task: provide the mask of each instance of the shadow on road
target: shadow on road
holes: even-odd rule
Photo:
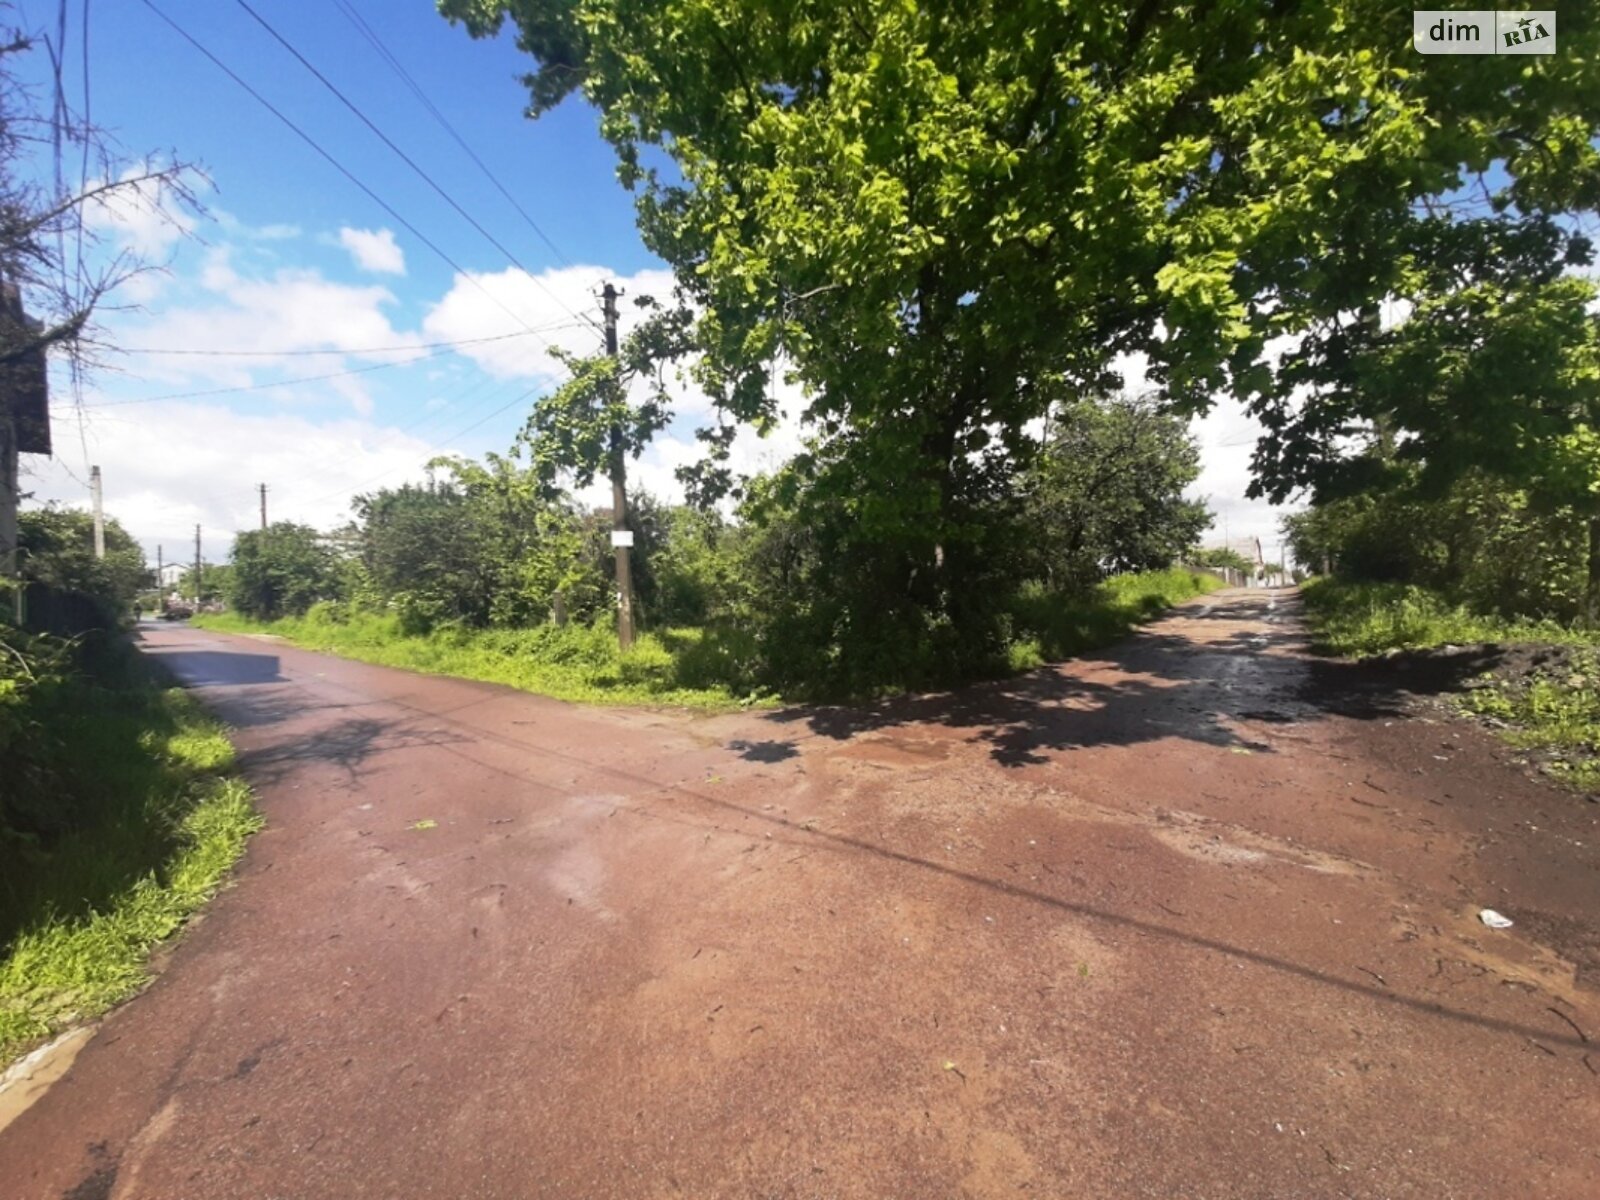
[[[244,753],[238,758],[239,765],[257,786],[269,786],[282,780],[300,766],[310,763],[338,767],[352,780],[360,776],[362,765],[373,756],[383,752],[420,747],[453,745],[471,742],[471,738],[442,729],[421,729],[413,727],[409,721],[386,721],[356,716],[298,738]]]
[[[234,685],[248,685],[287,682],[280,672],[279,659],[274,655],[202,650],[177,649],[171,650],[145,647],[144,652],[161,663],[187,686]]]
[[[901,697],[851,706],[802,706],[776,710],[766,718],[777,725],[804,727],[806,736],[837,740],[925,725],[966,731],[971,742],[987,742],[994,762],[1011,767],[1045,763],[1050,753],[1098,746],[1127,746],[1174,737],[1209,745],[1272,754],[1274,748],[1241,732],[1240,723],[1287,725],[1335,715],[1359,719],[1391,718],[1404,713],[1415,698],[1464,691],[1468,680],[1493,667],[1500,657],[1494,647],[1473,647],[1356,663],[1313,656],[1299,621],[1298,601],[1269,604],[1264,598],[1177,613],[1182,633],[1155,625],[1102,652],[1085,655],[1014,678],[981,683],[950,692]],[[795,749],[797,739],[759,744]]]

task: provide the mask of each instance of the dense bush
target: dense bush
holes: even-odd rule
[[[93,517],[85,511],[49,507],[19,513],[18,568],[21,579],[60,593],[75,593],[89,598],[99,611],[100,621],[108,628],[118,627],[130,617],[138,594],[152,582],[141,548],[115,518],[107,517],[104,522],[105,558],[96,559],[94,552]]]
[[[1578,619],[1583,609],[1587,548],[1587,516],[1569,507],[1537,508],[1527,494],[1477,474],[1467,476],[1442,495],[1430,495],[1407,483],[1318,504],[1285,520],[1285,529],[1298,561],[1350,581],[1417,585],[1477,613],[1565,622]]]

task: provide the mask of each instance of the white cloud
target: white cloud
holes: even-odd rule
[[[401,275],[407,273],[403,251],[396,241],[392,230],[385,228],[374,231],[344,227],[339,230],[339,242],[349,253],[357,266],[368,272]]]
[[[211,217],[222,231],[232,238],[256,242],[270,242],[298,239],[302,234],[302,228],[296,224],[279,222],[256,226],[249,225],[230,212],[212,206],[208,210]]]
[[[315,270],[283,269],[264,277],[246,277],[235,268],[226,247],[209,251],[197,283],[216,297],[216,302],[167,307],[154,319],[136,327],[124,326],[117,331],[121,344],[166,351],[244,350],[248,355],[156,354],[138,357],[130,366],[138,375],[173,382],[201,379],[229,387],[256,382],[258,372],[288,368],[303,375],[309,365],[330,373],[340,370],[347,361],[335,355],[306,359],[293,356],[301,350],[342,351],[371,362],[391,362],[406,356],[391,353],[361,354],[364,349],[415,345],[421,336],[396,329],[384,310],[396,302],[395,294],[380,285],[354,286],[329,281]]]
[[[424,318],[423,328],[431,340],[462,340],[520,333],[532,328],[537,333],[463,348],[463,352],[489,374],[502,378],[524,378],[533,382],[553,381],[561,376],[561,366],[548,354],[547,343],[581,356],[596,353],[601,347],[597,290],[609,278],[622,290],[620,329],[624,337],[637,312],[633,301],[646,294],[667,301],[672,292],[672,275],[664,270],[645,270],[630,276],[618,276],[602,267],[580,265],[531,275],[519,269],[456,276],[450,289]]]
[[[1244,495],[1251,479],[1250,461],[1257,439],[1264,431],[1236,399],[1220,397],[1211,412],[1192,421],[1191,428],[1201,446],[1201,475],[1187,490],[1188,496],[1205,499],[1215,514],[1211,528],[1202,541],[1209,545],[1236,544],[1243,538],[1258,538],[1267,557],[1275,561],[1282,538],[1279,526],[1283,516],[1303,506],[1295,504],[1276,506],[1263,499],[1249,499]]]
[[[240,414],[217,404],[166,403],[89,414],[86,431],[89,459],[103,468],[106,507],[144,546],[153,565],[158,544],[164,546],[168,560],[192,557],[194,525],[201,524],[207,561],[223,561],[235,531],[257,527],[257,482],[269,484],[269,516],[329,529],[350,518],[349,501],[358,492],[422,478],[424,465],[435,451],[430,443],[364,419],[317,420],[281,412],[268,416]],[[54,460],[26,457],[23,465],[33,471],[22,487],[36,495],[30,507],[53,499],[74,506],[87,502],[84,488],[62,457],[78,457],[77,421],[65,404],[57,408],[54,435],[60,456]]]
[[[196,223],[192,214],[183,209],[173,188],[156,179],[139,179],[153,168],[136,165],[125,170],[119,178],[119,185],[85,203],[83,216],[86,228],[92,233],[109,241],[120,251],[128,252],[145,261],[163,260],[179,241],[193,231]],[[104,185],[104,181],[91,181],[90,190]],[[190,179],[184,182],[192,185],[197,181]]]
[[[1225,539],[1233,542],[1250,537],[1258,538],[1268,558],[1275,558],[1281,537],[1279,526],[1282,517],[1300,506],[1275,506],[1264,500],[1247,498],[1246,493],[1252,478],[1250,463],[1256,441],[1264,430],[1235,398],[1219,393],[1210,412],[1192,419],[1190,428],[1200,447],[1201,473],[1185,492],[1190,498],[1206,500],[1214,515],[1213,524],[1202,540],[1206,545],[1221,545]],[[1136,395],[1150,389],[1147,355],[1139,354],[1118,355],[1111,366],[1122,376],[1125,390]],[[1279,338],[1268,344],[1267,355],[1274,361],[1295,344],[1294,338]]]

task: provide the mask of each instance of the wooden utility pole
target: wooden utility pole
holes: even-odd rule
[[[612,542],[614,548],[616,581],[618,592],[618,635],[620,647],[625,650],[631,647],[634,637],[632,606],[630,549],[632,537],[626,526],[627,509],[624,448],[620,424],[613,422],[610,429],[610,471],[613,495],[613,515]],[[606,352],[614,361],[618,356],[617,311],[617,290],[609,280],[602,289]],[[613,387],[620,389],[621,382],[619,378],[613,381]]]
[[[195,527],[194,596],[196,612],[200,608],[202,597],[201,575],[202,565],[201,536],[201,525],[197,523]]]
[[[98,560],[104,559],[105,553],[102,477],[100,467],[91,465],[90,476],[93,522],[93,539],[94,557]]]
[[[267,510],[267,496],[268,486],[264,482],[257,485],[258,487],[260,502],[260,528],[264,533],[268,527]]]

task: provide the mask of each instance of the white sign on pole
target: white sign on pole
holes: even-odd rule
[[[634,535],[632,530],[613,530],[611,534],[611,544],[613,548],[625,547],[630,549],[634,544]]]

